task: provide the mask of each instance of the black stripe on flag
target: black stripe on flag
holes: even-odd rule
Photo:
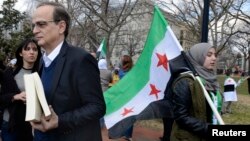
[[[140,114],[126,118],[117,123],[112,127],[108,129],[109,133],[109,137],[114,139],[117,138],[122,137],[126,130],[133,125],[136,121],[137,120],[147,120],[152,119],[167,118],[172,119],[173,117],[172,97],[172,96],[170,88],[173,80],[180,74],[180,73],[191,70],[188,67],[187,63],[183,54],[180,54],[180,55],[173,59],[169,61],[171,76],[164,93],[165,95],[164,99],[153,102],[148,105]]]

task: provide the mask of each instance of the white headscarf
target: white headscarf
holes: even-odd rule
[[[103,69],[107,70],[107,63],[106,59],[100,59],[98,62],[98,67],[99,69]]]

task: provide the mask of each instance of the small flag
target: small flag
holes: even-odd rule
[[[109,131],[109,136],[112,138],[116,138],[121,137],[124,132],[129,127],[138,119],[146,119],[155,118],[159,114],[163,112],[165,116],[172,117],[169,103],[163,101],[164,96],[164,92],[170,79],[173,72],[179,70],[174,70],[174,67],[180,68],[185,66],[184,59],[182,55],[183,50],[164,17],[157,6],[155,6],[153,20],[151,26],[145,45],[144,49],[137,62],[133,68],[114,86],[107,90],[104,94],[106,104],[107,108],[105,117],[104,117],[106,126]],[[159,108],[159,105],[163,107],[167,105],[167,108]]]
[[[102,59],[106,59],[107,49],[106,45],[106,41],[105,38],[104,38],[101,43],[98,49],[96,55],[97,53],[97,58],[98,60]]]

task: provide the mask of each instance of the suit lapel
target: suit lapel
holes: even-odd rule
[[[49,99],[49,103],[51,103],[53,98],[55,94],[55,91],[58,85],[59,81],[59,79],[63,70],[63,68],[65,61],[66,49],[67,51],[68,45],[66,41],[65,41],[62,46],[61,50],[57,57],[58,57],[57,60],[57,62],[55,68],[53,77],[52,81],[51,94]]]

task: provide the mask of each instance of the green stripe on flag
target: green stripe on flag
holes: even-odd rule
[[[102,41],[101,46],[101,54],[106,56],[107,52],[107,49],[106,44],[107,46],[106,42],[105,37]]]
[[[97,52],[98,56],[97,55],[98,60],[99,60],[103,58],[106,58],[107,50],[106,43],[106,39],[104,38],[101,43],[97,51],[98,53],[99,51],[99,55]]]
[[[106,45],[106,41],[107,40],[103,39],[102,44],[103,44],[101,52],[104,54],[105,54],[106,57],[107,51],[107,46],[106,48],[107,43]]]
[[[106,115],[108,115],[116,111],[121,108],[121,107],[127,103],[148,83],[150,74],[149,75],[151,62],[151,57],[154,49],[160,41],[164,38],[168,24],[164,17],[157,6],[155,6],[153,19],[143,51],[134,67],[130,70],[130,72],[123,77],[118,83],[106,91],[104,94],[106,105],[107,106]]]

